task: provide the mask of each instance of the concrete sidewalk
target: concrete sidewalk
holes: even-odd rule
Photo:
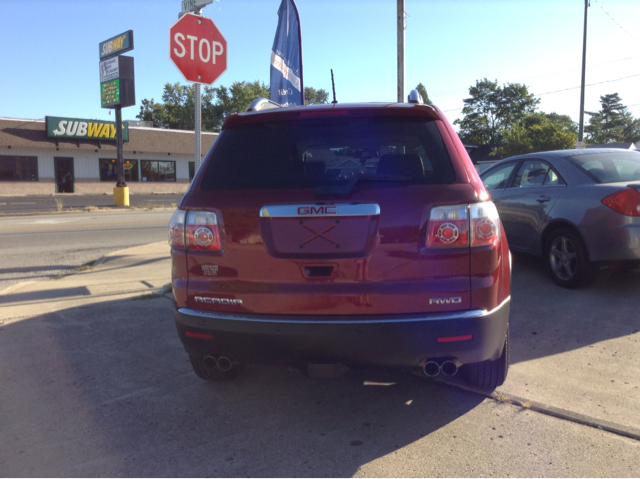
[[[0,322],[5,324],[25,318],[85,305],[97,304],[109,301],[129,299],[147,295],[159,295],[170,291],[171,274],[170,257],[170,248],[165,241],[148,245],[139,246],[111,253],[97,260],[93,266],[86,270],[54,279],[18,283],[0,292]]]
[[[516,264],[514,268],[511,317],[511,366],[506,383],[493,393],[493,397],[522,407],[640,440],[640,330],[638,290],[640,275],[621,278],[605,276],[590,289],[569,292],[552,284],[536,270],[535,264]],[[0,292],[0,326],[32,317],[82,306],[93,306],[92,315],[106,314],[99,305],[140,297],[170,296],[170,249],[165,241],[115,252],[100,259],[91,269],[57,279],[20,283]],[[465,388],[457,377],[452,383]]]

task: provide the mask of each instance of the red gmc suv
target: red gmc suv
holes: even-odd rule
[[[206,380],[233,379],[246,364],[319,365],[368,365],[400,368],[429,376],[462,374],[468,385],[491,389],[505,382],[508,366],[510,286],[510,253],[498,214],[455,131],[438,108],[424,104],[417,92],[411,92],[408,103],[376,104],[337,104],[282,108],[264,99],[256,100],[248,111],[228,118],[169,224],[172,261],[172,279],[177,330],[196,374]]]

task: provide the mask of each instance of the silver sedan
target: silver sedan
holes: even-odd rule
[[[543,258],[554,281],[561,286],[569,288],[584,286],[591,282],[600,266],[622,261],[632,266],[640,264],[640,151],[603,148],[553,151],[515,156],[500,161],[482,173],[481,177],[499,211],[511,250],[529,253]]]

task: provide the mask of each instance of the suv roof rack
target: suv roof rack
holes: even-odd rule
[[[279,108],[283,107],[279,104],[265,98],[259,98],[254,100],[251,104],[247,110],[248,112],[265,110]]]
[[[408,103],[420,104],[424,104],[424,101],[421,95],[417,90],[413,89],[414,90],[411,90],[408,96]]]

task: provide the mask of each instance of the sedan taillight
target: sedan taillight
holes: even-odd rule
[[[605,197],[602,201],[603,204],[621,214],[629,216],[640,216],[640,193],[634,188],[628,188]]]
[[[427,235],[426,246],[432,248],[452,248],[460,247],[494,245],[500,240],[500,224],[497,209],[492,201],[460,205],[454,205],[435,207],[431,211]]]
[[[169,224],[169,243],[173,248],[182,249],[217,251],[221,249],[220,237],[218,228],[217,217],[214,212],[202,211],[193,211],[177,210],[174,214]]]

